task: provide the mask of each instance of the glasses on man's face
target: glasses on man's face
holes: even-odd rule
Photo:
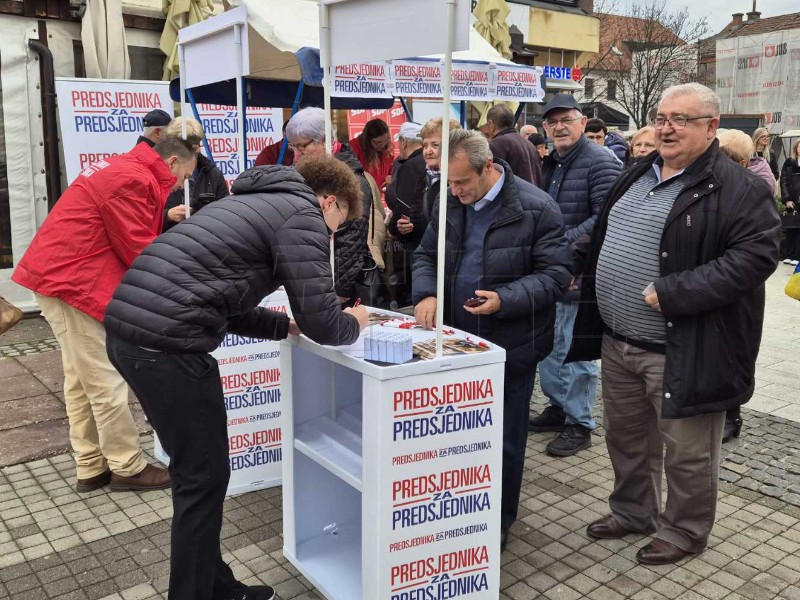
[[[317,142],[317,140],[312,140],[308,142],[303,144],[297,143],[299,144],[287,143],[288,147],[295,153],[304,153],[309,146]]]
[[[549,127],[554,128],[558,126],[565,126],[567,127],[576,121],[580,121],[583,117],[562,118],[558,120],[554,119],[547,119],[544,123]]]
[[[652,123],[656,129],[662,129],[668,122],[674,130],[683,130],[686,126],[688,122],[704,119],[713,119],[714,117],[709,115],[703,116],[689,117],[679,115],[672,117],[657,116]]]
[[[341,223],[344,223],[347,219],[347,210],[343,210],[338,201],[336,199],[335,204],[340,213],[341,219]]]

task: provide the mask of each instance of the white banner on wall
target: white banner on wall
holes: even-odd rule
[[[800,29],[779,31],[753,36],[742,36],[716,41],[716,89],[721,100],[722,112],[730,114],[753,114],[764,115],[766,125],[772,133],[778,134],[800,127]]]
[[[56,84],[62,141],[67,182],[71,183],[86,166],[105,158],[130,151],[143,131],[142,118],[153,109],[161,109],[173,115],[173,104],[169,96],[169,82],[116,80],[102,80],[78,78],[56,78]]]

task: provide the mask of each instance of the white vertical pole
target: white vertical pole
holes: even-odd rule
[[[332,151],[332,119],[331,96],[331,36],[329,18],[329,8],[327,4],[319,3],[320,31],[320,41],[321,65],[323,73],[324,109],[325,115],[325,149],[327,154],[330,155]]]
[[[446,0],[447,6],[445,58],[444,71],[442,79],[443,87],[443,113],[440,168],[439,221],[437,253],[437,293],[436,322],[436,358],[442,358],[442,339],[444,302],[446,235],[446,210],[449,187],[448,182],[449,158],[449,124],[451,112],[450,102],[451,92],[452,55],[454,44],[456,9],[456,0]]]
[[[183,43],[178,42],[178,50],[180,85],[180,97],[179,101],[181,106],[182,128],[182,138],[185,140],[187,136],[187,124],[186,120],[188,112],[188,106],[185,100],[186,94],[186,85],[185,56]],[[189,182],[188,178],[184,182],[184,198],[185,214],[188,219],[190,213],[190,195]]]
[[[325,131],[325,150],[327,155],[332,155],[332,119],[331,96],[331,82],[330,78],[331,68],[331,38],[329,18],[329,5],[320,2],[319,7],[320,37],[320,59],[323,72],[323,84]],[[330,264],[335,286],[336,279],[335,256],[333,235],[329,240],[330,249]]]
[[[237,61],[236,70],[237,74],[236,79],[236,93],[237,121],[239,137],[239,172],[242,173],[246,170],[245,153],[246,155],[245,146],[246,142],[245,131],[245,117],[242,105],[243,91],[243,74],[242,61],[243,57],[242,38],[242,23],[235,23],[234,29],[235,35],[236,63]]]

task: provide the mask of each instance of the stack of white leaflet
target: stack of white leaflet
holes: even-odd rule
[[[412,360],[412,338],[409,334],[378,331],[374,332],[370,331],[369,335],[364,338],[364,359],[373,361],[397,364],[405,363]]]

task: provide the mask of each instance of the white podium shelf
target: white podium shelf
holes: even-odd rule
[[[401,600],[420,597],[467,597],[471,600],[495,600],[499,594],[500,558],[500,518],[504,351],[497,346],[483,352],[383,367],[363,360],[363,338],[355,345],[341,348],[319,346],[307,338],[290,337],[281,347],[281,371],[283,411],[283,473],[284,555],[329,600]],[[433,333],[413,329],[415,341],[432,338]]]

